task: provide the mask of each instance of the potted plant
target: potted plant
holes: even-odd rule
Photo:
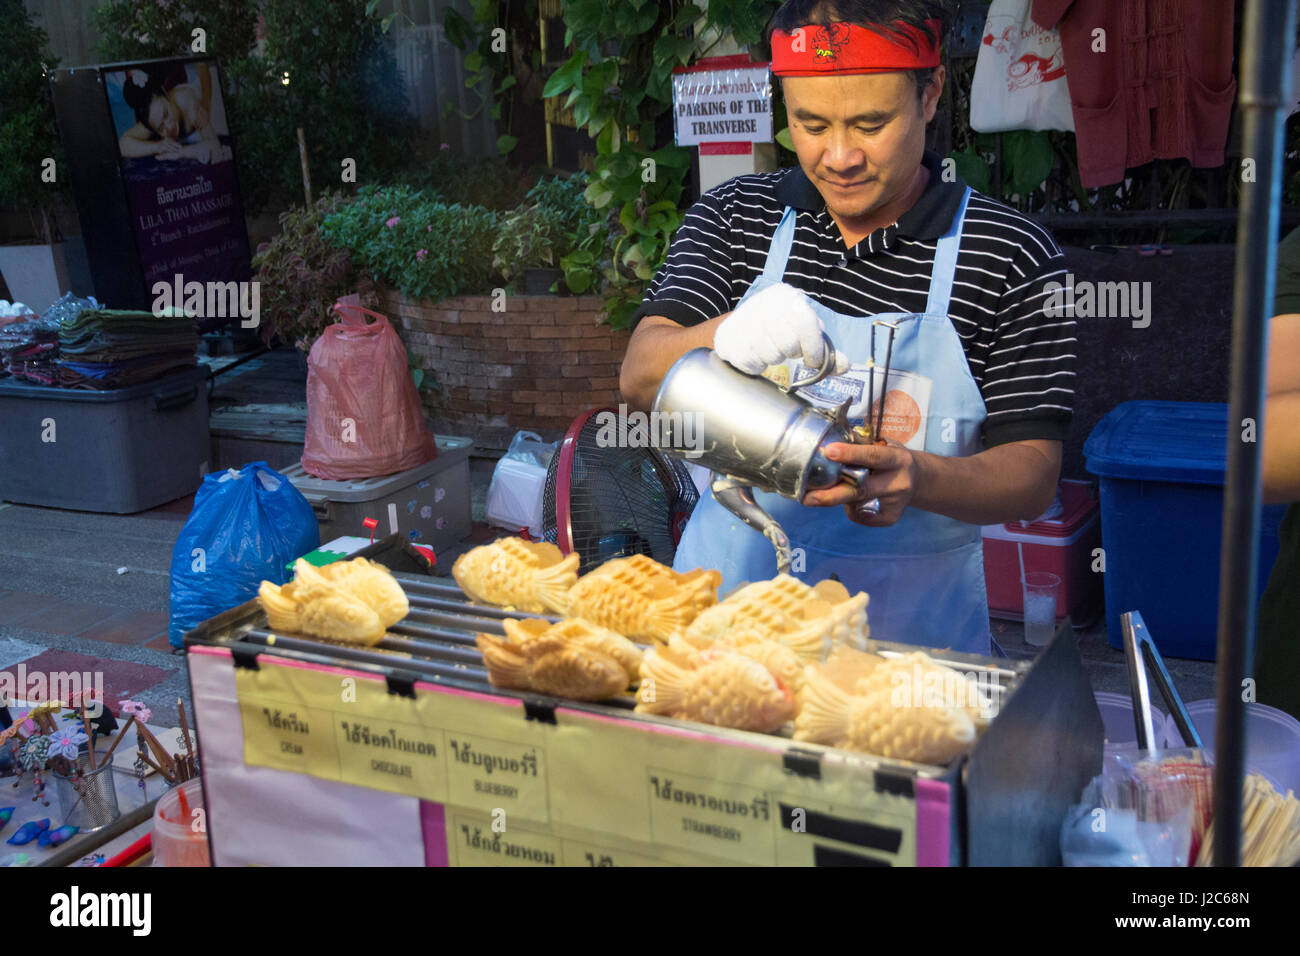
[[[573,252],[576,244],[604,218],[587,204],[583,194],[587,184],[586,174],[581,173],[564,179],[549,177],[541,179],[528,193],[524,203],[506,215],[494,246],[494,267],[508,279],[522,275],[523,294],[537,295],[556,290],[564,276],[562,260]]]
[[[46,33],[33,24],[21,0],[0,0],[0,145],[0,208],[22,210],[31,231],[17,243],[0,245],[0,268],[12,297],[39,312],[59,297],[67,277],[66,258],[53,213],[56,196],[62,184],[59,147],[47,74],[58,62],[48,55]]]
[[[540,295],[548,293],[563,274],[558,266],[560,256],[555,253],[565,235],[559,215],[535,201],[519,207],[506,215],[493,248],[493,265],[507,280],[514,280],[525,295]]]

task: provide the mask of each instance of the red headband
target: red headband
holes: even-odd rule
[[[853,23],[840,22],[800,27],[793,33],[777,30],[772,34],[772,73],[777,76],[819,76],[831,74],[857,74],[889,72],[936,67],[940,63],[938,43],[924,31],[900,21],[894,25],[894,31],[915,42],[915,49],[904,39],[890,38]],[[936,37],[940,32],[941,20],[931,19],[926,21]]]

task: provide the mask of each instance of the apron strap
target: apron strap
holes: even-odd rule
[[[797,213],[793,207],[787,206],[772,239],[761,277],[774,283],[782,283],[795,233]]]
[[[972,191],[969,185],[965,190],[958,210],[948,231],[938,240],[926,309],[927,314],[947,315],[953,285],[963,223],[968,203]]]

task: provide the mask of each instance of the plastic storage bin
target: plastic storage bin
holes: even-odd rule
[[[204,809],[204,798],[200,778],[194,778],[173,788],[158,799],[153,818],[152,849],[155,866],[172,867],[210,867],[209,843],[202,814],[195,816],[194,811]],[[185,796],[192,819],[185,820],[180,801],[181,791]]]
[[[413,543],[430,546],[436,551],[452,546],[468,535],[472,526],[468,460],[473,440],[462,437],[436,436],[438,457],[413,469],[388,476],[347,481],[322,479],[309,476],[298,463],[281,471],[314,507],[323,541],[342,536],[371,535],[363,523],[367,517],[378,521],[377,537],[400,533]]]
[[[1099,616],[1102,603],[1103,575],[1093,572],[1093,550],[1101,546],[1101,531],[1098,504],[1090,489],[1090,482],[1066,480],[1060,484],[1061,514],[1056,518],[1031,522],[1013,522],[983,527],[983,544],[987,597],[991,616],[1013,620],[1023,620],[1022,561],[1024,572],[1049,572],[1060,578],[1056,614],[1059,620],[1068,615],[1076,626],[1087,626]]]
[[[1122,649],[1121,612],[1140,610],[1163,656],[1211,660],[1215,658],[1224,477],[1228,436],[1226,404],[1140,401],[1119,404],[1096,425],[1083,446],[1088,469],[1100,478],[1102,534],[1106,560],[1104,580],[1108,642]],[[1262,509],[1258,593],[1262,592],[1279,549],[1278,532],[1285,505]]]
[[[195,492],[208,466],[209,442],[206,368],[197,367],[173,373],[154,381],[123,389],[100,391],[56,388],[11,380],[0,381],[0,500],[49,507],[120,514],[143,511]]]

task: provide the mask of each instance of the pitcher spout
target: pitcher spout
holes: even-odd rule
[[[715,473],[710,486],[716,500],[726,509],[748,525],[763,534],[772,544],[776,553],[778,574],[790,574],[793,554],[788,537],[778,522],[760,507],[753,496],[752,488],[735,478]]]

